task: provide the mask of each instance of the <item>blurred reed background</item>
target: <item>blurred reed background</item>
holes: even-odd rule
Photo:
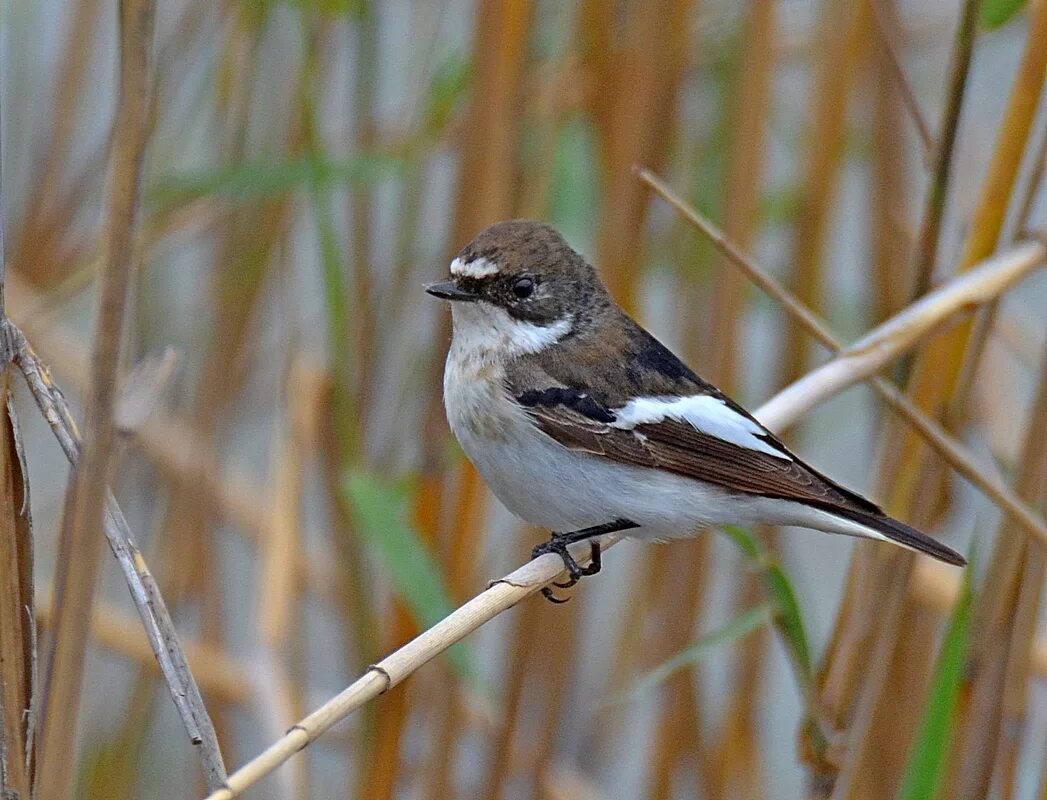
[[[7,798],[197,798],[211,786],[165,687],[123,580],[99,533],[106,474],[171,613],[230,769],[247,761],[365,669],[521,562],[545,532],[522,528],[492,500],[453,442],[444,421],[440,382],[450,326],[446,311],[420,289],[486,224],[517,215],[549,220],[596,263],[620,301],[703,374],[752,408],[826,358],[826,351],[633,172],[650,168],[851,342],[948,278],[1044,229],[1046,0],[675,0],[159,1],[152,35],[146,0],[116,2],[7,0],[3,9],[3,191],[6,208],[6,308],[86,424],[78,485],[23,383],[8,374],[21,434],[4,417],[0,480],[0,738]],[[317,740],[247,797],[380,798],[1047,798],[1047,633],[1039,620],[1045,547],[954,471],[866,387],[835,398],[789,433],[795,448],[816,465],[975,558],[970,578],[891,548],[798,531],[713,533],[667,546],[620,545],[562,607],[531,597]],[[980,470],[1042,513],[1047,503],[1047,280],[1038,273],[884,372],[962,441]],[[34,527],[24,517],[17,439],[26,453]],[[137,201],[137,138],[148,143]],[[674,671],[652,671],[683,651]],[[172,372],[164,347],[182,355]]]

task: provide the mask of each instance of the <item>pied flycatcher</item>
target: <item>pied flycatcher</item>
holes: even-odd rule
[[[451,302],[453,335],[444,373],[444,400],[448,422],[464,451],[498,499],[517,517],[553,531],[550,541],[535,548],[535,555],[553,551],[563,558],[572,586],[580,576],[600,571],[600,550],[593,537],[618,530],[633,538],[662,539],[690,536],[710,524],[791,525],[891,542],[955,565],[965,565],[963,556],[919,531],[886,515],[878,506],[808,466],[737,403],[697,375],[618,306],[591,265],[551,227],[533,221],[515,220],[498,223],[478,234],[450,264],[451,280],[426,286],[428,293]],[[590,538],[593,563],[582,569],[569,554],[567,544]]]

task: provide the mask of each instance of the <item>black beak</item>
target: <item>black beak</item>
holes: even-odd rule
[[[474,301],[478,299],[478,296],[472,293],[461,289],[452,281],[426,284],[425,289],[429,294],[442,299],[450,301]]]

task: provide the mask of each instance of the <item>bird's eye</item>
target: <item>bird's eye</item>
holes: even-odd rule
[[[522,299],[526,298],[532,294],[535,286],[534,280],[529,277],[522,277],[515,281],[512,287],[512,291],[516,297]]]

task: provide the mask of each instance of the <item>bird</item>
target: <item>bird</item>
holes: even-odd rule
[[[594,267],[549,224],[519,219],[499,222],[478,233],[450,263],[450,279],[425,285],[426,292],[451,304],[452,332],[443,378],[444,405],[449,426],[478,473],[502,504],[523,521],[550,530],[550,539],[534,548],[533,557],[551,552],[561,556],[569,579],[553,585],[567,588],[602,568],[597,536],[615,531],[634,539],[662,541],[691,536],[710,526],[768,524],[800,527],[892,543],[957,566],[965,566],[965,557],[920,531],[887,515],[879,506],[808,465],[738,403],[696,373],[636,321],[615,300]],[[568,550],[570,543],[590,542],[591,562],[583,568]],[[563,602],[547,587],[542,591],[549,600]]]

